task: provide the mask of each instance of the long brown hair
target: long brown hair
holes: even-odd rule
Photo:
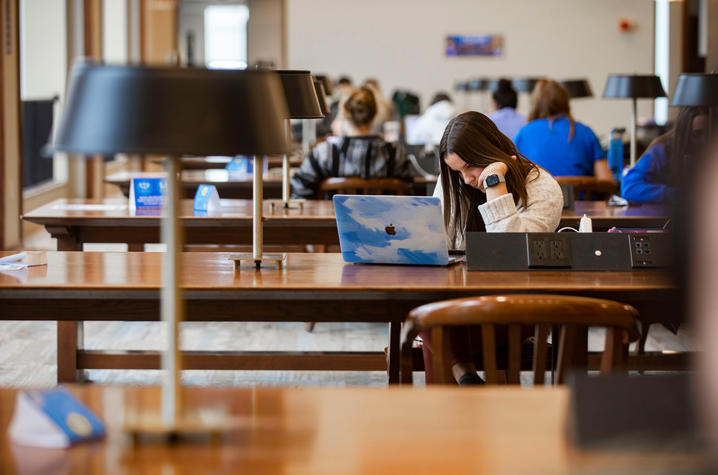
[[[527,118],[529,122],[538,119],[551,119],[560,114],[566,117],[570,121],[570,126],[568,140],[570,142],[574,136],[575,126],[575,121],[572,116],[570,110],[569,95],[565,88],[555,81],[542,79],[537,82],[531,95],[531,107]]]
[[[696,137],[693,128],[693,122],[696,117],[709,115],[709,107],[699,106],[685,107],[681,109],[676,119],[675,124],[669,131],[653,140],[648,147],[660,145],[666,148],[670,145],[670,149],[665,151],[668,155],[670,184],[677,187],[683,185],[685,179],[692,177],[696,157],[702,154],[702,148],[708,140],[711,131],[705,130],[700,133],[701,137]]]
[[[443,193],[444,220],[447,233],[451,237],[452,245],[456,243],[458,235],[463,237],[465,231],[485,231],[485,224],[477,208],[481,204],[487,202],[485,193],[464,183],[460,173],[451,169],[444,161],[447,156],[453,153],[457,154],[463,161],[472,166],[485,167],[495,162],[502,162],[507,165],[508,171],[505,178],[508,191],[512,193],[516,203],[521,201],[525,204],[529,201],[526,185],[527,177],[532,170],[537,169],[536,165],[520,154],[513,142],[499,130],[493,121],[479,112],[472,111],[461,114],[452,119],[447,126],[441,140],[439,149],[441,182]]]

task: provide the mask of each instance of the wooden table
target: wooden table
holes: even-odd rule
[[[201,184],[208,184],[215,185],[221,198],[230,199],[252,199],[252,178],[230,173],[225,170],[217,169],[204,170],[198,169],[182,171],[182,198],[194,198],[197,188]],[[129,197],[129,188],[131,177],[152,177],[165,176],[161,173],[129,172],[121,172],[105,176],[105,182],[119,187],[125,197]],[[280,175],[271,173],[265,175],[263,183],[263,195],[265,199],[282,199],[282,180]],[[418,177],[414,179],[413,193],[417,195],[428,195],[428,189],[436,183],[436,179]]]
[[[232,159],[231,157],[209,156],[211,157],[183,157],[181,161],[183,169],[188,170],[197,170],[224,169]],[[284,159],[280,156],[270,156],[265,158],[268,163],[268,168],[281,167]],[[295,167],[301,165],[302,159],[301,155],[290,155],[290,166]],[[163,159],[153,159],[151,162],[162,165]]]
[[[142,251],[146,243],[160,243],[160,213],[156,212],[152,215],[130,216],[127,200],[109,199],[104,200],[58,199],[24,215],[23,219],[42,225],[57,241],[57,250],[82,250],[83,243],[127,243],[130,251]],[[327,201],[308,201],[302,209],[271,208],[267,203],[264,208],[263,242],[267,245],[299,245],[310,244],[327,245],[338,244],[338,238],[333,203]],[[235,244],[252,245],[252,200],[222,200],[221,212],[214,216],[195,216],[192,200],[182,200],[181,218],[185,231],[185,243],[190,244]]]
[[[126,200],[106,200],[100,201],[59,199],[25,214],[22,219],[42,225],[57,241],[57,250],[82,250],[82,243],[127,243],[130,250],[143,250],[144,243],[159,243],[159,213],[143,216],[130,216]],[[302,245],[306,244],[337,245],[338,241],[333,205],[331,201],[308,201],[302,209],[272,209],[266,204],[264,211],[264,243],[270,245]],[[187,244],[233,244],[252,245],[252,202],[248,200],[222,200],[221,212],[215,216],[194,216],[191,199],[182,202],[181,217],[185,230]],[[661,228],[666,220],[666,208],[659,206],[606,207],[605,202],[589,202],[575,202],[575,210],[564,210],[560,226],[578,227],[580,218],[584,214],[591,216],[595,231],[604,231],[615,226],[625,228]]]
[[[666,271],[611,272],[529,271],[515,272],[468,272],[464,264],[440,267],[344,264],[340,254],[288,254],[286,270],[269,267],[256,271],[250,266],[235,274],[227,253],[185,253],[183,282],[187,321],[389,322],[389,382],[398,382],[400,326],[407,313],[416,306],[443,299],[503,293],[556,293],[613,299],[633,305],[652,323],[681,318],[674,305],[677,292]],[[0,318],[10,320],[58,320],[58,378],[62,383],[76,380],[84,369],[156,369],[160,367],[159,352],[115,352],[82,349],[82,321],[158,321],[161,278],[160,253],[47,252],[48,265],[13,273],[0,272]],[[208,352],[186,352],[185,368],[192,369],[359,370],[383,370],[387,368],[383,352]]]
[[[569,393],[566,388],[521,389],[517,388],[433,388],[429,390],[398,389],[200,388],[184,388],[187,407],[219,409],[238,419],[240,429],[215,443],[180,441],[174,444],[150,443],[132,445],[123,431],[123,415],[130,411],[157,410],[161,399],[158,387],[127,387],[71,386],[69,390],[98,414],[107,426],[107,438],[65,450],[41,449],[12,445],[7,434],[17,391],[13,389],[0,389],[0,472],[5,473],[214,473],[295,473],[318,474],[360,473],[373,474],[419,473],[454,474],[477,473],[672,473],[708,473],[704,454],[619,451],[587,451],[574,448],[566,436]]]

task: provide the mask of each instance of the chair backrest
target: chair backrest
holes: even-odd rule
[[[320,184],[317,193],[317,199],[324,199],[327,194],[334,194],[338,193],[347,194],[390,194],[403,195],[407,193],[410,186],[408,182],[395,178],[377,178],[363,179],[359,177],[331,177],[323,180]]]
[[[522,336],[522,326],[534,326],[534,343],[532,368],[534,375],[534,384],[543,384],[547,370],[548,336],[550,331],[558,329],[560,335],[553,334],[553,344],[558,341],[557,382],[563,384],[567,370],[573,366],[580,329],[588,327],[602,327],[606,329],[605,346],[601,361],[601,372],[625,370],[627,362],[627,343],[638,339],[637,320],[638,313],[633,307],[608,300],[571,296],[527,294],[522,295],[487,296],[449,300],[423,305],[411,311],[405,323],[402,347],[402,382],[410,382],[413,365],[411,358],[411,344],[420,331],[431,330],[431,342],[435,352],[432,356],[434,383],[453,383],[448,352],[448,328],[453,327],[479,327],[481,331],[481,347],[483,366],[487,384],[500,384],[497,362],[496,330],[498,326],[506,326],[508,336],[508,361],[505,368],[508,384],[520,384]]]
[[[619,192],[619,182],[611,179],[599,179],[594,177],[582,176],[564,176],[555,178],[560,185],[569,185],[573,187],[575,198],[581,196],[581,199],[586,200],[592,199],[597,200],[604,200],[610,198],[610,196]]]

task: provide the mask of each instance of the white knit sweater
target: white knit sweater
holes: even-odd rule
[[[538,168],[529,173],[526,184],[528,197],[528,204],[521,201],[516,206],[512,193],[508,193],[485,203],[478,207],[486,226],[487,232],[554,232],[559,224],[563,207],[563,197],[560,187],[554,178],[545,170]],[[457,249],[464,249],[464,238],[463,234],[455,238],[452,248]],[[432,196],[441,198],[443,206],[443,195],[440,177]],[[452,243],[451,235],[448,242]]]

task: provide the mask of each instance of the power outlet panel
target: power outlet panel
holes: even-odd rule
[[[562,235],[558,233],[528,233],[527,238],[528,266],[534,268],[562,268],[571,267],[572,263],[572,254],[570,238],[566,235]]]
[[[501,233],[467,232],[466,251],[467,269],[480,271],[513,270],[536,270],[569,269],[575,271],[628,271],[635,269],[668,268],[672,264],[674,252],[669,233],[532,233]]]
[[[632,233],[629,240],[630,244],[631,259],[633,268],[644,268],[665,267],[670,264],[670,253],[671,249],[664,235],[653,233]]]

